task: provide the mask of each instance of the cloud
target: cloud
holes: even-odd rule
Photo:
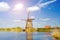
[[[10,8],[9,4],[5,2],[0,2],[0,11],[8,11]]]
[[[28,7],[27,10],[30,11],[34,11],[39,10],[39,7],[38,6],[34,6],[32,7]]]
[[[52,0],[44,3],[38,4],[36,5],[39,6],[41,9],[41,7],[45,7],[47,5],[52,3],[56,1],[57,0]]]
[[[38,20],[45,21],[49,21],[51,19],[49,18],[41,18]]]
[[[41,24],[45,24],[47,22],[42,21],[44,22],[35,22],[33,23],[38,25]]]
[[[35,16],[32,16],[29,18],[34,19],[35,19]]]
[[[17,5],[16,3],[13,9],[13,11],[18,11],[23,9],[24,7],[25,6],[21,3],[17,3]]]
[[[21,22],[21,20],[13,20],[13,22]]]
[[[52,3],[56,1],[57,0],[52,0],[44,3],[40,3],[44,0],[40,0],[37,4],[31,7],[28,7],[28,10],[31,11],[36,11],[42,8],[42,7],[46,7],[45,6]]]
[[[40,3],[44,0],[40,0],[37,4],[31,7],[26,8],[28,12],[29,11],[36,11],[42,8],[42,7],[46,7],[45,6],[52,3],[56,1],[57,0],[52,0],[44,3]],[[25,6],[21,3],[17,3],[17,5],[16,3],[13,9],[13,11],[19,11],[23,9],[24,7]]]

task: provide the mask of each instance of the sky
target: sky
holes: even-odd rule
[[[28,12],[26,11],[30,8],[31,8],[30,12],[30,16],[28,17],[33,18],[36,20],[33,20],[33,27],[37,28],[40,27],[38,28],[43,27],[47,25],[50,25],[52,27],[59,26],[60,28],[60,0],[0,0],[0,28],[12,27],[16,27],[19,26],[23,28],[25,27],[26,23],[26,21],[25,21],[27,18]],[[22,4],[23,4],[23,5],[22,6]],[[25,20],[22,20],[23,19]]]

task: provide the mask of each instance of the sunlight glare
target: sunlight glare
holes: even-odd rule
[[[24,6],[22,3],[18,3],[17,5],[16,3],[13,10],[21,10],[25,7]]]

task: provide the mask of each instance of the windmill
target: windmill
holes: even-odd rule
[[[29,12],[27,17],[26,24],[25,28],[27,29],[28,28],[33,28],[33,26],[32,21],[35,19],[29,18],[30,12]]]
[[[34,19],[35,18],[30,18],[30,11],[27,11],[27,19],[19,19],[27,22],[25,24],[25,29],[22,30],[24,31],[28,31],[26,30],[30,31],[28,30],[33,31],[30,29],[33,29],[33,23],[32,23]]]
[[[32,23],[34,19],[30,18],[29,19],[30,13],[29,11],[28,13],[26,21],[26,25],[25,28],[26,30],[24,31],[31,31],[32,27],[33,29],[33,24]]]
[[[29,18],[30,14],[30,12],[28,12],[26,23],[25,30],[26,28],[25,32],[26,30],[26,40],[33,40],[32,33],[33,26],[32,21],[35,19]]]

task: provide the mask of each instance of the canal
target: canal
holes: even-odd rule
[[[54,40],[50,34],[52,33],[44,32],[36,32],[30,33],[20,32],[16,33],[18,32],[0,32],[0,40]]]

